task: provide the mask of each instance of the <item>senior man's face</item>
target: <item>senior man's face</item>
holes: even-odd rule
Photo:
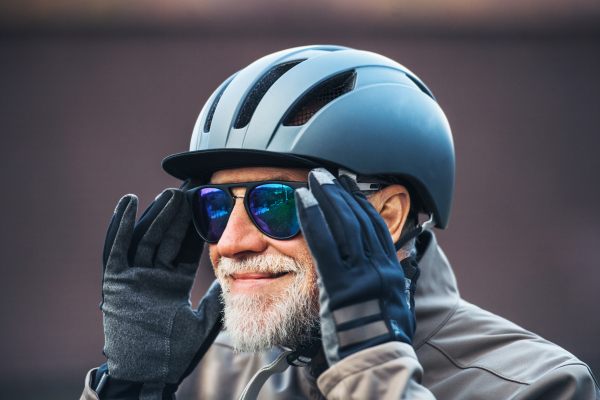
[[[252,222],[246,212],[242,198],[237,198],[224,233],[217,244],[210,244],[210,255],[213,267],[223,289],[224,323],[237,350],[242,351],[262,351],[277,345],[295,347],[309,340],[312,331],[318,324],[319,303],[318,298],[317,276],[314,261],[310,255],[307,244],[301,233],[293,238],[286,240],[277,240],[264,235]],[[277,180],[307,182],[309,170],[280,168],[254,167],[218,171],[211,177],[211,183],[218,184]],[[235,196],[244,195],[246,188],[241,187],[231,189]]]

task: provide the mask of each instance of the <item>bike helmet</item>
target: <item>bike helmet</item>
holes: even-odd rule
[[[245,167],[262,166],[314,168],[320,166],[328,168],[343,168],[361,175],[393,175],[402,179],[418,197],[419,211],[431,214],[437,228],[446,229],[450,214],[453,194],[455,167],[453,140],[447,119],[430,90],[407,68],[390,59],[375,53],[337,46],[307,46],[284,50],[261,58],[227,79],[210,97],[200,113],[194,128],[189,151],[172,155],[163,160],[163,169],[171,175],[182,180],[191,178],[206,182],[216,170]]]

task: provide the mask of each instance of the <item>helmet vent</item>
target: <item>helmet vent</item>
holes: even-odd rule
[[[204,132],[209,132],[215,111],[218,103],[224,91],[224,89],[217,97],[212,106],[207,117],[204,128]]]
[[[248,125],[258,105],[266,93],[277,80],[292,68],[305,60],[297,61],[287,62],[274,67],[265,74],[262,77],[254,86],[246,98],[234,125],[234,129],[239,129]]]
[[[356,71],[353,70],[339,74],[328,79],[312,89],[291,109],[283,123],[284,126],[299,126],[308,122],[313,115],[330,102],[354,89],[356,80]]]

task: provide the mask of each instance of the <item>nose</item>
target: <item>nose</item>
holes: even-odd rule
[[[247,256],[253,253],[262,253],[267,247],[267,243],[264,236],[256,227],[250,219],[244,207],[243,198],[236,198],[235,205],[229,218],[226,228],[217,245],[217,249],[221,257],[234,258],[238,258]]]

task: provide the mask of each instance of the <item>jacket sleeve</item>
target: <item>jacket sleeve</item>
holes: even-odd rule
[[[99,400],[99,398],[95,391],[93,390],[91,386],[91,382],[92,374],[94,374],[95,373],[97,369],[91,369],[86,376],[84,390],[80,398],[80,400]]]
[[[535,399],[554,400],[600,400],[600,390],[597,382],[588,367],[582,363],[573,363],[560,366],[552,370],[533,382],[515,396],[514,400],[531,400]]]
[[[328,400],[355,399],[368,400],[372,399],[391,400],[407,399],[414,400],[436,400],[430,391],[420,384],[423,374],[423,370],[412,347],[408,344],[397,342],[390,342],[358,352],[342,360],[324,372],[317,381],[318,387]]]

